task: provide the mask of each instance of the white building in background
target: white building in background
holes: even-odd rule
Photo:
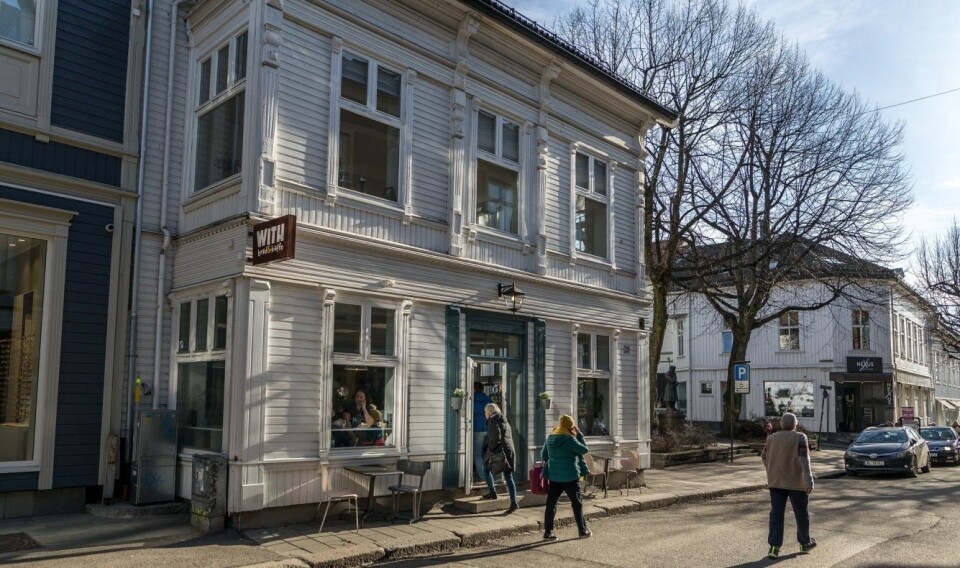
[[[796,414],[805,429],[828,432],[857,432],[869,426],[912,414],[927,423],[936,420],[932,351],[929,341],[933,309],[891,270],[889,278],[861,283],[873,290],[871,297],[886,299],[860,302],[842,299],[821,310],[790,312],[754,332],[746,354],[750,364],[750,395],[744,395],[740,418],[777,417],[788,411]],[[686,411],[688,421],[720,422],[733,334],[724,328],[720,317],[701,295],[675,295],[669,306],[670,320],[659,371],[666,372],[670,364],[677,366],[680,406]],[[794,283],[790,286],[800,286],[800,292],[778,289],[777,294],[816,294],[818,283]],[[826,386],[831,387],[825,400],[823,393]]]
[[[934,420],[939,425],[950,425],[960,418],[960,360],[958,360],[955,347],[948,349],[944,344],[955,346],[960,343],[956,334],[939,326],[935,326],[932,335],[932,345],[933,377],[936,401]]]
[[[136,355],[142,380],[156,386],[144,404],[177,409],[180,419],[180,496],[189,497],[191,457],[197,452],[220,452],[229,459],[229,514],[321,502],[328,488],[355,487],[362,479],[344,470],[351,465],[395,462],[402,457],[432,462],[426,489],[470,487],[473,404],[456,413],[449,403],[455,389],[483,382],[513,423],[520,473],[532,462],[547,430],[563,411],[578,416],[595,448],[638,448],[647,464],[649,423],[643,322],[649,311],[641,249],[643,136],[655,123],[670,124],[676,115],[507,7],[493,1],[389,2],[286,0],[203,0],[192,3],[157,2],[152,66],[155,84],[170,90],[151,99],[149,134],[159,150],[148,157],[145,226],[140,297],[145,315],[157,309],[157,321],[142,320]],[[261,244],[250,236],[258,222],[294,215],[283,236],[296,236],[294,258],[267,264],[250,263],[256,248],[293,244],[274,229]],[[360,389],[379,412],[377,427],[361,435],[348,426],[360,419],[350,406]],[[526,293],[520,306],[498,294],[511,284]],[[542,391],[554,394],[551,410],[537,401]]]

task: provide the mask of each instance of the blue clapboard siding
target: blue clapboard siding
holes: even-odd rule
[[[98,484],[101,421],[104,384],[109,288],[111,269],[112,235],[105,231],[105,226],[113,222],[114,211],[110,207],[17,189],[0,185],[0,198],[19,201],[78,212],[70,227],[66,265],[63,323],[54,462],[53,488],[93,486]],[[37,488],[36,473],[0,475],[0,491],[28,490]]]
[[[116,141],[123,141],[126,78],[131,4],[129,0],[58,0],[58,10],[51,115],[51,124]]]
[[[35,140],[34,136],[0,128],[0,162],[5,162],[119,187],[121,174],[121,158],[56,142],[42,143]]]

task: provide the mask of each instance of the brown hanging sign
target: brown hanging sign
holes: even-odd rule
[[[253,230],[253,251],[252,264],[256,265],[295,258],[296,226],[296,215],[286,215],[275,219],[254,225]]]

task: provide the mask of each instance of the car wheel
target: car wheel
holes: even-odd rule
[[[921,472],[924,473],[930,473],[931,469],[931,460],[928,455],[928,459],[927,462],[925,466],[921,468]]]
[[[849,470],[845,470],[846,475],[849,476],[854,477],[859,475],[859,473],[855,471]]]

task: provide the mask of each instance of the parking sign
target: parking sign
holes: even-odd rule
[[[746,363],[738,363],[733,366],[734,383],[735,389],[735,394],[750,394],[750,366]]]

